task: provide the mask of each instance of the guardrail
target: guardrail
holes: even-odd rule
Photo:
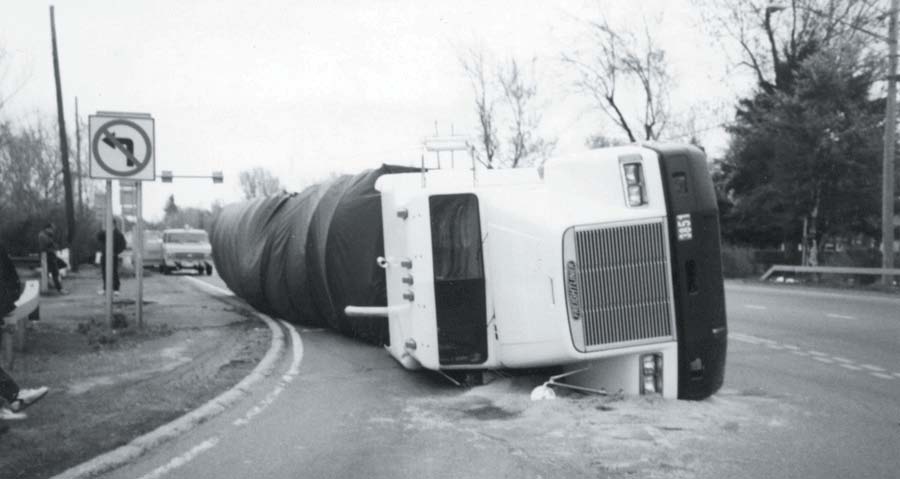
[[[900,276],[900,269],[865,268],[859,267],[838,267],[816,266],[778,265],[773,265],[766,273],[761,276],[760,280],[764,281],[771,275],[776,272],[803,273],[838,274],[869,275],[874,275],[881,276],[885,275]]]

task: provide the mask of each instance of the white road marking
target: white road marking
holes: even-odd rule
[[[737,334],[729,334],[729,339],[737,340],[738,341],[757,345],[761,342],[754,338],[743,335]]]
[[[305,328],[300,331],[303,333],[314,333],[326,331],[326,329],[324,328]]]
[[[810,357],[815,360],[822,363],[836,365],[852,371],[865,372],[872,376],[887,380],[889,379],[900,378],[900,373],[896,372],[891,373],[884,368],[875,365],[867,364],[857,365],[853,360],[839,356],[832,356],[826,353],[815,350],[803,350],[799,346],[788,344],[784,344],[768,339],[740,333],[733,332],[729,334],[729,339],[732,339],[750,344],[761,345],[774,350],[786,350],[794,355],[802,357]]]
[[[857,319],[856,317],[844,315],[836,314],[826,314],[827,317],[836,319],[840,319],[853,320]]]
[[[871,371],[878,372],[884,372],[887,371],[883,368],[874,365],[868,364],[863,364],[862,367]]]
[[[744,304],[745,308],[749,309],[758,310],[767,310],[768,308],[764,306],[760,305],[748,304]]]
[[[233,425],[238,426],[242,426],[248,423],[254,417],[259,414],[275,401],[276,398],[280,395],[283,390],[283,386],[280,385],[267,394],[266,397],[248,411],[243,418],[239,418],[233,422]]]
[[[216,446],[219,441],[219,437],[213,437],[202,442],[185,453],[172,459],[168,463],[141,477],[140,479],[156,479],[163,476],[176,469],[186,464],[202,453]]]
[[[900,378],[900,372],[894,372],[893,374],[895,377]]]
[[[302,341],[296,329],[291,324],[281,321],[282,325],[288,330],[291,337],[293,356],[291,364],[287,372],[283,375],[277,386],[264,397],[258,404],[253,406],[244,416],[233,421],[234,426],[243,426],[249,423],[253,418],[261,413],[273,403],[286,387],[299,373],[299,368],[303,355]]]
[[[291,363],[287,372],[283,374],[277,386],[247,412],[244,417],[236,420],[232,423],[236,427],[245,425],[274,402],[284,389],[298,374],[303,355],[302,341],[295,327],[282,320],[278,320],[290,333],[293,354]],[[217,436],[199,444],[186,453],[171,460],[167,465],[163,466],[140,479],[156,479],[169,472],[186,464],[199,454],[216,446],[219,441]],[[192,279],[194,283],[223,295],[233,296],[232,292],[193,278],[187,278]],[[254,313],[266,322],[271,323],[271,318],[259,312]]]

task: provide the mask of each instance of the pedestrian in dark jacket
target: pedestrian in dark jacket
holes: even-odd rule
[[[59,249],[55,239],[55,227],[52,223],[48,223],[42,231],[38,235],[38,244],[40,252],[46,255],[46,261],[49,274],[53,281],[56,290],[61,294],[68,294],[62,287],[59,277],[59,260],[56,255],[56,251]]]
[[[112,266],[113,288],[114,294],[118,294],[120,287],[120,281],[118,271],[119,256],[126,248],[127,244],[124,236],[119,229],[118,224],[118,220],[113,220],[114,227],[113,236],[113,257]],[[96,237],[98,246],[101,253],[101,275],[103,282],[103,288],[97,292],[101,295],[104,294],[106,289],[106,276],[105,272],[106,256],[106,234],[105,230],[101,230]]]
[[[21,411],[43,397],[48,392],[48,388],[42,387],[31,389],[20,389],[16,382],[0,367],[0,434],[9,428],[5,425],[5,420],[22,419],[28,417]],[[0,343],[2,343],[2,336],[5,332],[5,325],[2,318],[15,309],[15,304],[22,292],[22,287],[17,272],[4,247],[0,244]]]
[[[17,272],[4,246],[0,243],[0,321],[2,321],[2,317],[14,310],[16,307],[15,303],[21,295],[23,289]]]

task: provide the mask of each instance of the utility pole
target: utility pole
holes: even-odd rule
[[[894,205],[895,167],[896,115],[898,44],[898,7],[900,7],[900,0],[892,0],[889,15],[889,66],[884,141],[883,164],[882,245],[882,269],[892,269],[894,264]],[[884,274],[881,281],[887,286],[891,285],[892,275]]]
[[[54,8],[51,4],[50,11],[52,50],[56,90],[56,94],[60,140],[60,149],[63,174],[65,197],[65,206],[67,226],[67,242],[70,248],[75,236],[75,223],[71,173],[69,163],[69,151],[65,125],[64,110],[62,99],[60,72],[58,56],[55,22]]]
[[[83,179],[82,172],[81,149],[80,119],[78,109],[78,99],[76,95],[75,100],[75,111],[76,145],[76,168],[78,180],[78,198],[79,216],[83,215],[84,211],[83,202]]]

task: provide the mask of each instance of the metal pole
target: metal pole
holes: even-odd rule
[[[455,169],[455,151],[451,150],[451,169]],[[451,136],[455,136],[455,130],[454,125],[455,124],[451,123]]]
[[[135,263],[137,283],[137,302],[136,317],[139,328],[143,328],[142,301],[143,303],[143,250],[144,244],[142,218],[142,181],[135,181],[136,207],[136,229],[135,231],[137,239],[133,240],[137,243],[133,248],[135,255]]]
[[[63,175],[67,232],[66,242],[71,248],[75,235],[76,222],[75,222],[71,172],[69,162],[69,152],[68,139],[66,133],[58,54],[55,22],[54,7],[50,6],[51,35],[53,64],[56,89],[56,98],[59,128],[60,145],[59,143]]]
[[[440,150],[436,152],[437,165],[437,169],[440,170],[441,168]],[[439,135],[438,128],[438,123],[436,119],[434,123],[435,125],[435,137],[436,139]]]
[[[898,8],[900,4],[900,0],[892,0],[889,21],[889,69],[884,141],[883,168],[882,241],[882,269],[892,269],[894,262],[893,246],[894,242],[894,189],[895,179],[894,174],[896,131],[896,113],[898,40],[897,36]],[[883,285],[891,285],[891,275],[885,274],[882,278]]]
[[[78,180],[78,195],[79,219],[84,212],[83,193],[81,154],[81,144],[80,123],[78,107],[78,99],[76,96],[75,101],[75,123],[76,145],[76,165]],[[77,262],[73,262],[73,266],[77,264]]]
[[[112,320],[113,316],[112,311],[113,289],[112,281],[113,267],[113,236],[112,232],[113,228],[112,200],[113,195],[112,190],[112,180],[106,179],[106,207],[105,230],[105,266],[104,270],[105,286],[105,307],[107,324],[112,328],[113,323]]]

